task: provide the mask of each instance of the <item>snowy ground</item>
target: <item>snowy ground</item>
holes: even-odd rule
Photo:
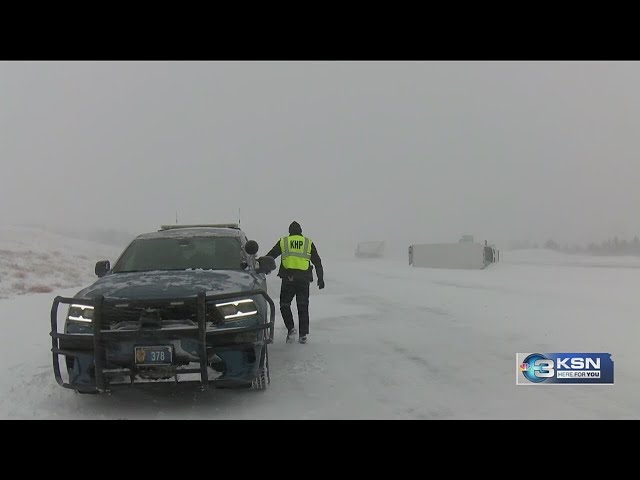
[[[96,261],[106,259],[114,262],[122,249],[107,245],[70,238],[36,228],[7,226],[1,226],[0,231],[0,299],[31,293],[49,293],[55,290],[74,287],[92,282],[95,278],[94,269]]]
[[[0,316],[4,333],[0,338],[0,418],[143,419],[203,418],[222,419],[465,419],[552,418],[623,419],[640,418],[640,375],[633,362],[638,350],[640,304],[636,290],[640,282],[640,259],[569,256],[545,251],[502,252],[501,262],[481,271],[413,269],[401,260],[324,259],[327,287],[320,291],[313,285],[311,301],[311,333],[308,345],[284,344],[285,333],[279,313],[275,344],[270,346],[271,384],[267,392],[214,390],[209,391],[161,389],[119,391],[110,396],[79,395],[56,385],[51,368],[49,312],[54,295],[73,295],[79,288],[61,289],[0,300]],[[530,352],[611,352],[615,368],[615,386],[516,386],[515,353]],[[276,299],[279,288],[277,276],[269,275],[270,292]],[[97,258],[89,257],[90,273]],[[97,246],[85,244],[83,252]]]

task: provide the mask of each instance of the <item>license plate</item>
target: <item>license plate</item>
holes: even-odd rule
[[[172,365],[172,346],[135,346],[135,363],[139,365]]]

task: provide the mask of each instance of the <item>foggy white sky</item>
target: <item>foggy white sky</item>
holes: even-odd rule
[[[465,232],[501,244],[518,239],[583,243],[616,235],[627,238],[640,233],[640,64],[636,62],[504,62],[0,62],[0,222],[124,229],[136,233],[157,229],[161,223],[174,223],[176,209],[181,223],[235,221],[240,207],[243,226],[265,253],[295,218],[322,252],[354,248],[356,240],[396,240],[397,244],[455,241]]]

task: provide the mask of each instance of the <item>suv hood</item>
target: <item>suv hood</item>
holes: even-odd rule
[[[249,291],[260,287],[258,280],[254,275],[246,272],[230,270],[181,270],[179,271],[159,271],[120,273],[113,273],[99,279],[93,284],[77,293],[76,297],[88,298],[100,295],[110,298],[135,299],[150,299],[173,298],[196,296],[198,292],[203,290],[215,294],[220,294]]]

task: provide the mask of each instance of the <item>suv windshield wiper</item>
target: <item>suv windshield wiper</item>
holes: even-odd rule
[[[174,268],[170,269],[164,268],[149,269],[139,270],[121,270],[111,272],[113,273],[140,273],[144,272],[165,271],[181,271],[204,270],[240,270],[240,267],[236,268],[218,268],[196,267],[188,267],[186,268]]]

